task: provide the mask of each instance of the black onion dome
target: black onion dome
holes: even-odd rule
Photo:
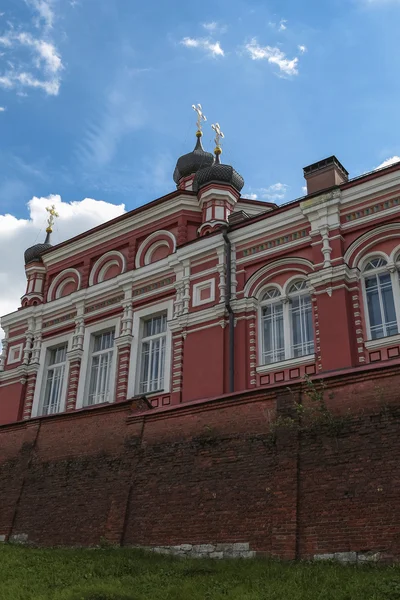
[[[44,243],[35,244],[35,245],[27,249],[24,254],[25,265],[26,265],[32,262],[37,262],[42,260],[41,256],[44,251],[52,247],[52,245],[50,242],[50,232],[47,232],[46,239]]]
[[[213,154],[205,151],[201,142],[201,135],[197,135],[197,140],[196,145],[193,151],[180,157],[177,162],[173,176],[175,183],[178,184],[181,178],[197,173],[200,168],[211,166],[214,159]]]
[[[201,169],[197,172],[193,184],[193,188],[196,192],[206,185],[212,183],[227,184],[232,186],[239,192],[241,191],[244,185],[244,179],[231,165],[221,164],[219,161],[219,156],[218,154],[213,165],[209,167]]]

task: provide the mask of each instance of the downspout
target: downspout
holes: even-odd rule
[[[231,243],[228,234],[228,228],[224,228],[222,233],[225,244],[226,267],[227,271],[226,276],[226,283],[225,306],[229,316],[229,392],[233,393],[235,389],[234,386],[234,314],[231,305],[231,279],[232,281],[231,272]]]

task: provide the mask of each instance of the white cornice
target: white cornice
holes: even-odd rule
[[[237,203],[235,207],[234,213],[242,210],[251,216],[255,216],[263,213],[270,212],[273,210],[271,207],[254,205],[251,203],[247,203],[245,199],[240,198]]]
[[[285,244],[281,244],[278,246],[249,255],[239,259],[237,259],[237,264],[240,265],[244,263],[251,262],[255,262],[262,258],[275,254],[282,251],[288,251],[297,247],[304,244],[304,242],[310,242],[311,240],[310,236],[305,236],[305,237],[289,242]]]
[[[385,337],[373,340],[369,340],[365,342],[366,349],[371,350],[388,346],[398,345],[400,342],[400,334],[391,336]]]
[[[340,219],[339,206],[341,199],[340,190],[333,190],[333,191],[311,198],[302,202],[300,205],[302,213],[307,217],[311,225],[311,235],[340,227]]]
[[[353,229],[364,225],[383,217],[389,217],[394,214],[400,214],[400,207],[395,205],[394,207],[377,212],[354,220],[343,223],[340,227],[344,230]]]
[[[267,236],[272,235],[275,231],[281,233],[286,229],[301,223],[308,226],[308,222],[302,213],[300,206],[297,205],[290,209],[276,214],[272,212],[265,213],[265,217],[256,222],[252,222],[247,225],[244,225],[238,229],[233,231],[229,234],[231,241],[237,244],[241,242],[250,242],[262,236],[264,240]]]
[[[183,191],[183,194],[171,200],[167,200],[142,212],[133,214],[119,221],[92,233],[89,233],[81,238],[53,250],[42,256],[43,263],[48,267],[68,258],[73,254],[77,254],[91,249],[98,244],[101,245],[125,234],[132,233],[145,225],[152,224],[156,221],[170,217],[174,211],[189,210],[201,214],[201,210],[197,198],[193,196],[186,196]]]
[[[359,183],[353,187],[342,190],[342,205],[359,202],[361,200],[365,200],[374,195],[380,195],[388,193],[396,186],[399,192],[400,190],[400,170],[397,170],[390,173],[380,175],[380,176],[368,181]]]
[[[257,373],[261,375],[273,371],[277,371],[306,364],[315,362],[315,355],[311,354],[297,358],[290,359],[258,366],[256,369]]]
[[[175,318],[168,322],[170,328],[172,332],[176,332],[188,327],[211,321],[225,316],[225,305],[221,303],[210,308],[192,313],[188,313]]]
[[[338,280],[344,280],[345,282],[352,283],[358,282],[359,277],[356,269],[350,269],[347,265],[344,264],[333,267],[326,268],[319,271],[315,272],[309,274],[309,281],[311,286],[314,287],[322,285],[326,285]]]

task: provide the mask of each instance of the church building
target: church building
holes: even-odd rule
[[[50,207],[46,240],[25,250],[26,289],[16,310],[0,319],[5,334],[0,361],[0,425],[68,412],[94,410],[108,403],[119,403],[139,397],[151,408],[164,411],[184,402],[200,405],[212,398],[235,396],[255,388],[268,389],[300,382],[306,375],[312,380],[400,363],[400,163],[353,178],[334,155],[304,168],[307,195],[282,205],[248,199],[240,195],[245,181],[232,165],[224,164],[221,147],[223,135],[218,124],[214,125],[216,147],[213,154],[202,148],[202,107],[197,106],[198,121],[194,150],[178,158],[173,177],[176,187],[168,194],[55,246],[50,239],[56,207]]]

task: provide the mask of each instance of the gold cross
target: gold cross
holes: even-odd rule
[[[220,140],[224,138],[224,135],[222,131],[221,130],[219,123],[212,124],[212,128],[215,132],[216,133],[215,140],[214,139],[217,148],[220,148]]]
[[[46,207],[46,210],[49,214],[48,222],[48,226],[46,230],[46,232],[51,233],[54,224],[55,218],[59,217],[59,215],[56,211],[55,209],[55,205],[51,205],[53,206]]]
[[[206,117],[203,112],[201,104],[196,104],[198,105],[192,105],[193,110],[197,113],[197,123],[196,121],[198,133],[199,132],[201,132],[202,126],[202,121],[207,121]]]

